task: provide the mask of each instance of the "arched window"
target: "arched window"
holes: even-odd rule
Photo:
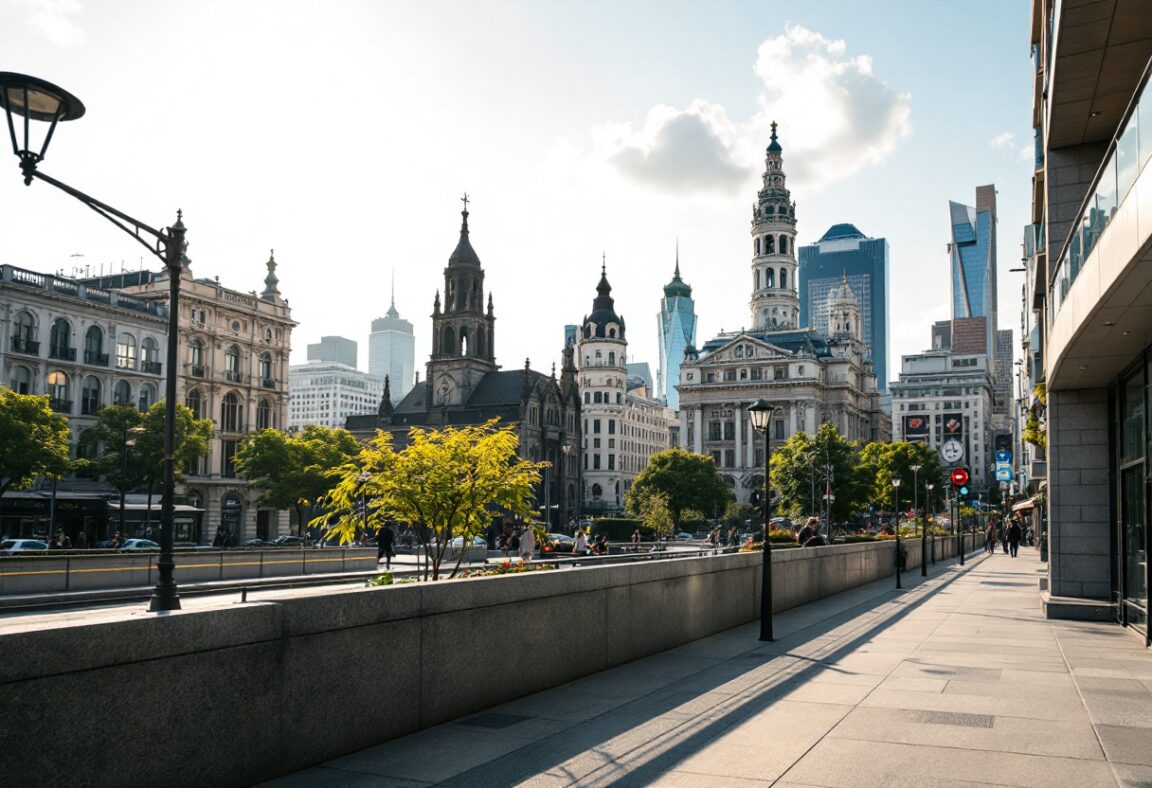
[[[235,392],[231,392],[224,397],[221,408],[221,427],[223,431],[233,433],[242,431],[242,407],[238,396]]]
[[[119,405],[132,405],[133,403],[131,387],[128,381],[124,380],[120,380],[115,384],[113,399],[114,404]]]
[[[474,355],[479,358],[486,358],[486,333],[482,327],[478,327],[476,331],[475,342]]]
[[[93,325],[88,328],[85,336],[84,359],[85,363],[103,366],[107,366],[107,358],[103,353],[103,345],[104,339],[102,330],[99,326]]]
[[[240,367],[241,359],[240,348],[236,345],[232,345],[225,351],[225,371],[226,379],[231,382],[241,382],[241,377]]]
[[[615,338],[617,334],[616,328],[615,327],[611,327],[608,332],[608,336],[611,338]]]
[[[32,377],[31,372],[26,366],[16,366],[14,370],[11,387],[16,392],[22,394],[32,394]]]
[[[22,311],[16,314],[13,327],[14,332],[13,339],[13,351],[38,354],[39,348],[37,341],[37,328],[35,318],[30,312]]]
[[[188,343],[190,371],[193,377],[205,377],[207,373],[205,362],[204,345],[200,339],[196,338],[191,338]]]
[[[137,358],[137,346],[135,338],[131,335],[126,333],[120,333],[117,338],[117,352],[116,367],[122,369],[135,369]]]
[[[467,356],[468,354],[469,338],[467,329],[462,327],[460,330],[460,356]]]
[[[150,383],[145,383],[140,386],[139,401],[139,411],[146,412],[156,401],[157,397],[155,384]]]
[[[788,254],[788,237],[781,234],[779,242],[779,250],[780,254]]]
[[[598,391],[594,393],[594,402],[598,404],[602,403],[603,399],[602,398],[602,393]]]
[[[616,355],[614,351],[610,351],[608,355],[608,362],[610,366],[615,366],[616,362]]]
[[[69,412],[71,408],[71,402],[69,398],[69,380],[66,373],[59,371],[52,371],[47,377],[47,392],[51,400],[51,407],[58,412]]]
[[[81,415],[95,415],[99,410],[101,406],[101,384],[99,379],[94,376],[89,376],[84,379],[82,390]]]
[[[775,286],[774,277],[774,269],[768,268],[770,269],[766,269],[766,277],[765,286],[768,288],[772,288]]]
[[[193,388],[187,393],[185,405],[190,409],[196,418],[203,418],[204,413],[203,406],[203,396],[199,389]]]
[[[591,327],[586,325],[584,328],[584,337],[587,338],[591,338]]]
[[[271,387],[273,383],[272,368],[272,360],[269,353],[263,351],[258,358],[258,375],[263,386],[267,387]]]
[[[67,360],[75,360],[75,353],[71,346],[71,325],[64,317],[58,317],[53,322],[50,333],[50,340],[49,357]]]
[[[261,430],[273,428],[272,413],[272,409],[269,400],[265,399],[261,399],[258,404],[257,413],[257,428]]]
[[[76,458],[93,460],[97,459],[99,446],[97,441],[92,438],[94,434],[89,434],[90,429],[85,429],[79,434],[76,446]],[[76,475],[81,476],[87,475],[78,470]]]
[[[754,240],[754,249],[755,255],[760,256],[760,238],[756,237]]]
[[[788,285],[787,284],[787,271],[785,268],[781,268],[779,272],[779,287],[782,289],[786,289]]]
[[[775,254],[774,240],[772,236],[764,236],[764,254],[769,255]]]
[[[600,500],[603,495],[603,491],[601,486],[598,482],[592,485],[592,496],[593,500]]]
[[[442,332],[441,353],[447,355],[453,355],[455,346],[453,330],[451,326],[445,326]]]
[[[159,374],[161,370],[159,351],[156,341],[150,337],[146,337],[141,344],[141,354],[142,370],[147,373],[154,374]]]

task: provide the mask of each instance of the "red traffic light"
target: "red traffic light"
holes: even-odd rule
[[[964,486],[969,482],[969,473],[966,468],[958,467],[951,471],[950,478],[952,484],[956,489]]]

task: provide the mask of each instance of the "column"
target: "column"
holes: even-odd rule
[[[686,408],[682,407],[679,412],[678,416],[680,427],[679,447],[688,450],[688,429],[689,423],[688,416],[688,412]]]
[[[788,404],[789,416],[789,429],[787,437],[789,438],[797,432],[798,427],[797,416],[798,402],[793,401]]]
[[[754,428],[749,423],[749,428],[747,432],[746,449],[746,458],[745,467],[750,468],[757,468],[755,460],[755,448],[757,441],[757,434]]]
[[[698,405],[694,411],[694,440],[693,451],[698,454],[703,454],[702,427],[702,417],[703,405]]]
[[[734,463],[737,468],[742,465],[740,454],[742,442],[742,427],[743,407],[737,403],[733,408],[735,424],[734,441]]]

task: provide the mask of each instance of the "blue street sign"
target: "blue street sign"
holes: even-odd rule
[[[995,452],[995,459],[997,463],[1004,462],[1011,462],[1011,452],[1005,449],[1000,449]]]
[[[996,481],[1001,482],[1009,482],[1013,480],[1013,471],[1010,465],[1000,466],[998,464],[995,474]]]

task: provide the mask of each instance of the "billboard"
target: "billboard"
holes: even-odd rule
[[[943,436],[946,441],[949,438],[960,438],[963,434],[963,417],[961,413],[946,413],[942,415],[943,423]]]
[[[926,416],[914,415],[908,415],[904,417],[904,435],[906,440],[925,440],[929,434],[929,421]]]

